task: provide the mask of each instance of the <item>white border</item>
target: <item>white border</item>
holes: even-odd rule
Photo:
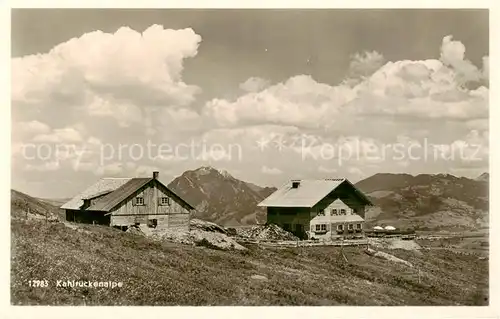
[[[0,233],[3,238],[1,268],[2,272],[1,311],[8,318],[32,317],[37,318],[87,318],[98,314],[111,318],[175,317],[184,318],[213,316],[219,318],[279,318],[283,317],[296,318],[338,318],[346,316],[351,317],[396,319],[407,318],[500,318],[499,303],[499,295],[500,279],[497,272],[500,267],[498,252],[498,219],[498,201],[493,194],[499,194],[499,187],[496,177],[496,164],[500,160],[495,140],[490,138],[490,307],[304,307],[197,307],[79,307],[44,307],[40,306],[18,307],[10,305],[10,213],[10,157],[4,153],[2,166],[3,172],[1,197],[3,205],[2,215],[3,221]],[[490,14],[490,98],[490,136],[500,136],[498,130],[499,110],[496,106],[500,105],[496,89],[498,81],[495,57],[499,56],[498,42],[493,35],[497,32],[498,10],[493,6],[498,2],[481,0],[469,1],[389,1],[324,1],[313,0],[305,1],[249,1],[245,3],[234,1],[182,1],[124,0],[120,1],[90,0],[83,1],[29,0],[7,1],[1,0],[0,20],[3,24],[0,28],[1,37],[0,52],[2,58],[0,68],[1,79],[0,97],[6,106],[2,110],[3,114],[0,118],[2,131],[0,139],[4,150],[10,150],[10,8],[201,8],[479,8],[490,8]]]

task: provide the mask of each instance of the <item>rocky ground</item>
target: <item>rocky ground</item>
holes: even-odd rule
[[[138,227],[130,227],[127,232],[149,237],[154,239],[189,245],[204,246],[211,248],[227,250],[233,249],[238,250],[245,250],[246,248],[237,243],[234,239],[227,235],[226,230],[217,224],[196,219],[191,219],[189,230],[179,229],[158,230],[142,225]]]
[[[298,238],[289,232],[284,230],[278,226],[273,224],[268,225],[261,225],[246,227],[235,228],[236,236],[250,239],[263,240],[278,240],[282,241],[287,240],[298,240]]]

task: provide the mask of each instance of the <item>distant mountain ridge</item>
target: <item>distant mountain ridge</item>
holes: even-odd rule
[[[483,173],[480,180],[454,176],[449,174],[422,174],[415,176],[407,174],[397,174],[379,173],[359,182],[355,185],[372,199],[375,206],[368,211],[366,219],[374,224],[389,224],[401,227],[412,227],[434,229],[452,228],[461,229],[476,229],[488,226],[489,196],[489,184],[485,182]]]
[[[219,170],[209,166],[205,166],[194,170],[190,170],[185,172],[180,176],[174,179],[168,186],[170,188],[196,207],[197,212],[196,217],[202,219],[226,225],[250,224],[261,223],[265,222],[266,218],[265,209],[256,206],[257,204],[276,190],[276,188],[270,187],[261,187],[251,183],[247,183],[235,178],[229,172]]]
[[[490,174],[486,173],[475,179],[454,176],[450,174],[421,174],[415,176],[408,174],[379,173],[357,183],[355,185],[373,201],[374,207],[369,208],[366,216],[367,224],[390,225],[402,228],[441,229],[475,229],[488,227],[489,196],[488,191]],[[187,171],[170,183],[169,187],[184,197],[197,208],[199,218],[227,225],[264,223],[266,219],[265,209],[255,206],[262,200],[274,192],[276,187],[263,187],[236,179],[226,171],[221,171],[211,167],[202,167],[195,170]]]
[[[489,207],[489,173],[484,173],[474,179],[459,177],[448,174],[423,174],[419,175],[380,173],[354,184],[373,201],[374,206],[369,208],[366,215],[367,227],[378,225],[391,225],[402,228],[413,227],[423,229],[475,229],[488,227]],[[258,203],[276,191],[276,187],[264,187],[239,180],[226,171],[218,170],[212,167],[207,166],[187,171],[173,180],[168,186],[197,208],[197,212],[194,217],[218,223],[222,225],[247,225],[266,222],[266,208],[257,207]],[[29,207],[31,213],[41,215],[48,211],[52,215],[63,214],[57,207],[60,200],[37,199],[12,189],[11,196],[12,215],[24,214]]]

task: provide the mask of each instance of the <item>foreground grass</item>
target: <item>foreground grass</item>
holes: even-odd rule
[[[155,241],[109,228],[97,226],[80,226],[84,231],[73,230],[60,223],[47,223],[34,221],[12,220],[11,300],[12,304],[48,305],[296,305],[488,305],[488,261],[472,255],[459,254],[444,250],[416,252],[408,251],[389,251],[394,255],[415,264],[415,268],[368,256],[359,248],[352,247],[343,249],[348,262],[338,253],[340,248],[325,247],[282,249],[264,249],[254,246],[243,252],[215,250]],[[55,288],[56,280],[122,281],[123,288]],[[49,281],[49,288],[29,287],[28,280],[44,279]],[[250,279],[255,274],[265,276],[268,280]]]

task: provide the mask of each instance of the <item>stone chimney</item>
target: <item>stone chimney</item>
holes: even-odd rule
[[[159,175],[159,172],[158,171],[154,171],[153,174],[153,179],[158,179]]]

